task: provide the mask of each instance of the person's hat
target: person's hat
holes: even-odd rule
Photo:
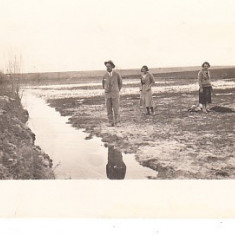
[[[105,66],[107,65],[105,64],[110,64],[114,69],[115,67],[114,63],[110,60],[107,61],[104,62]]]

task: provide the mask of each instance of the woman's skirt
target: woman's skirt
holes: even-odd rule
[[[153,103],[152,92],[151,90],[149,91],[141,91],[140,98],[140,106],[149,107],[153,107]]]
[[[203,93],[202,91],[201,93],[199,89],[199,102],[200,104],[204,104],[211,103],[211,95],[212,87],[203,87]]]

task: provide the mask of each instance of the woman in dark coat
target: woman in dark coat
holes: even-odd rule
[[[204,62],[202,65],[202,69],[200,70],[198,74],[199,90],[199,103],[202,104],[202,108],[203,112],[207,113],[209,111],[208,104],[211,103],[211,97],[212,87],[210,77],[211,79],[209,68],[210,68],[210,64],[208,62]]]
[[[154,116],[153,101],[152,94],[152,90],[151,88],[154,83],[155,83],[153,75],[150,73],[148,68],[146,65],[141,68],[142,75],[141,73],[141,86],[140,90],[141,94],[140,99],[140,105],[146,107],[147,113],[145,114],[150,115],[150,109],[151,111],[151,112]]]

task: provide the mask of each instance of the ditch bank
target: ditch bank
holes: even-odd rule
[[[52,168],[52,161],[47,154],[44,153],[39,147],[34,144],[35,136],[26,124],[28,120],[29,116],[27,111],[23,109],[19,98],[14,99],[6,92],[1,92],[0,97],[0,179],[54,179],[54,174]]]

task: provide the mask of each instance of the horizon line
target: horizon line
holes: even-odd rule
[[[21,74],[34,74],[41,73],[39,74],[46,73],[63,73],[80,72],[84,72],[101,71],[107,71],[104,69],[95,69],[93,70],[75,70],[59,71],[52,71],[36,72],[24,72]],[[152,69],[161,69],[178,68],[191,68],[196,67],[194,68],[202,67],[199,65],[194,65],[192,66],[177,66],[161,67],[149,67],[150,71]],[[218,67],[232,68],[234,67],[235,69],[235,65],[215,65],[211,68],[215,67],[219,68]],[[122,68],[118,68],[114,70],[118,70],[121,71],[128,70],[139,70],[139,68],[126,68],[120,69]]]

